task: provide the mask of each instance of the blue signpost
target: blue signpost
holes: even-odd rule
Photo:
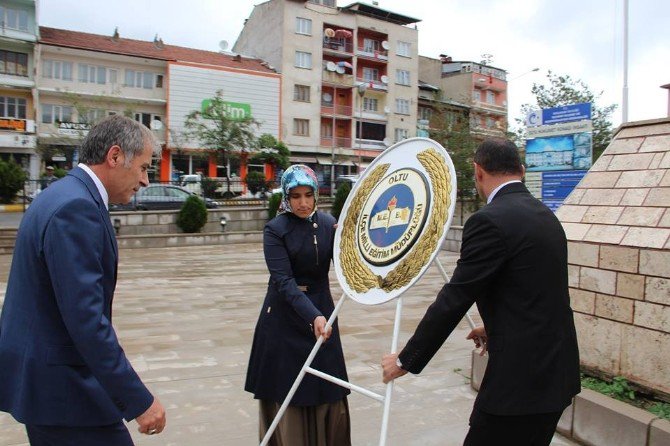
[[[542,202],[554,211],[559,207],[576,186],[580,182],[587,172],[586,170],[574,171],[560,171],[542,172],[542,187],[541,191],[542,197]]]

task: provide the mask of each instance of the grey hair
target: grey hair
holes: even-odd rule
[[[132,161],[133,157],[142,153],[147,144],[151,144],[154,154],[158,153],[160,147],[151,131],[141,123],[120,115],[113,115],[102,120],[91,128],[82,144],[80,152],[80,162],[89,165],[98,165],[104,162],[108,152],[112,146],[117,145],[121,148],[125,158],[124,166],[128,167]]]

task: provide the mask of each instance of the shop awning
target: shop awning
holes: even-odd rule
[[[312,156],[295,156],[295,155],[289,157],[289,161],[292,163],[297,164],[315,164],[318,162],[317,161],[316,157]]]
[[[337,166],[354,166],[355,164],[354,162],[349,159],[344,159],[336,157],[335,158],[334,164]],[[331,165],[332,161],[332,157],[328,156],[316,156],[317,160],[320,165]]]

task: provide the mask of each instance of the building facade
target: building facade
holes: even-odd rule
[[[32,177],[38,177],[40,172],[39,157],[36,152],[35,119],[35,109],[33,97],[33,91],[35,87],[34,68],[36,63],[35,46],[38,36],[35,1],[1,1],[0,4],[0,56],[0,155],[4,160],[12,157]]]
[[[168,45],[157,37],[152,42],[122,38],[117,31],[109,36],[42,27],[37,53],[38,54],[36,99],[39,143],[46,163],[68,169],[77,163],[79,145],[91,126],[104,117],[114,114],[123,114],[140,122],[152,130],[162,147],[162,153],[155,160],[156,169],[149,178],[154,181],[175,181],[183,174],[200,174],[215,177],[222,173],[244,178],[244,164],[221,166],[218,157],[198,142],[184,135],[184,121],[187,114],[202,108],[202,103],[220,90],[231,103],[245,103],[261,124],[257,134],[268,133],[278,137],[280,76],[260,61],[224,54]]]
[[[468,105],[469,109],[470,128],[473,135],[478,138],[497,137],[504,136],[508,126],[507,115],[507,83],[505,70],[480,63],[472,62],[452,61],[450,57],[442,56],[438,59],[419,56],[419,76],[421,80],[439,88],[442,94],[442,99]]]
[[[338,8],[334,1],[322,0],[303,1],[285,0],[271,0],[255,6],[232,50],[265,60],[282,74],[282,105],[281,138],[292,152],[292,162],[305,163],[315,168],[320,180],[327,186],[336,175],[358,172],[364,168],[384,149],[395,142],[416,135],[417,118],[416,93],[418,86],[418,31],[410,25],[420,20],[361,3]]]

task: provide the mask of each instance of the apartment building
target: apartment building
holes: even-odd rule
[[[69,169],[78,162],[78,147],[91,125],[106,116],[119,113],[133,118],[151,129],[162,146],[162,152],[155,162],[156,170],[151,173],[151,180],[167,181],[177,179],[180,174],[201,173],[215,178],[221,171],[240,174],[240,166],[221,166],[218,157],[197,142],[183,136],[183,121],[189,112],[201,109],[203,101],[215,96],[217,90],[223,90],[225,100],[237,103],[244,102],[249,110],[265,110],[259,117],[262,124],[259,133],[278,135],[280,77],[260,61],[225,54],[167,45],[157,36],[152,42],[123,38],[116,29],[112,35],[102,35],[41,27],[38,49],[37,87],[38,137],[46,163]]]
[[[254,7],[233,48],[234,52],[264,59],[282,74],[282,107],[281,138],[290,148],[293,162],[305,163],[313,167],[323,184],[330,185],[331,175],[357,172],[364,168],[384,149],[395,142],[416,135],[417,120],[416,93],[418,86],[418,30],[412,26],[420,20],[363,3],[355,3],[339,8],[334,0],[270,0]]]
[[[440,89],[442,99],[467,105],[469,109],[470,128],[474,136],[481,138],[503,136],[507,130],[507,83],[505,70],[484,64],[470,61],[452,61],[451,57],[443,56],[437,59],[419,56],[419,78],[423,81]]]
[[[430,137],[430,130],[440,130],[449,131],[461,128],[463,123],[468,123],[470,112],[470,106],[453,100],[445,99],[440,88],[419,80],[417,106],[418,104],[417,127],[417,136],[426,137]]]
[[[39,156],[36,151],[35,120],[33,93],[35,82],[33,74],[35,62],[34,50],[38,34],[36,19],[35,1],[0,1],[0,156],[4,159],[11,157],[22,166],[29,176],[35,178],[39,176],[40,170]]]

